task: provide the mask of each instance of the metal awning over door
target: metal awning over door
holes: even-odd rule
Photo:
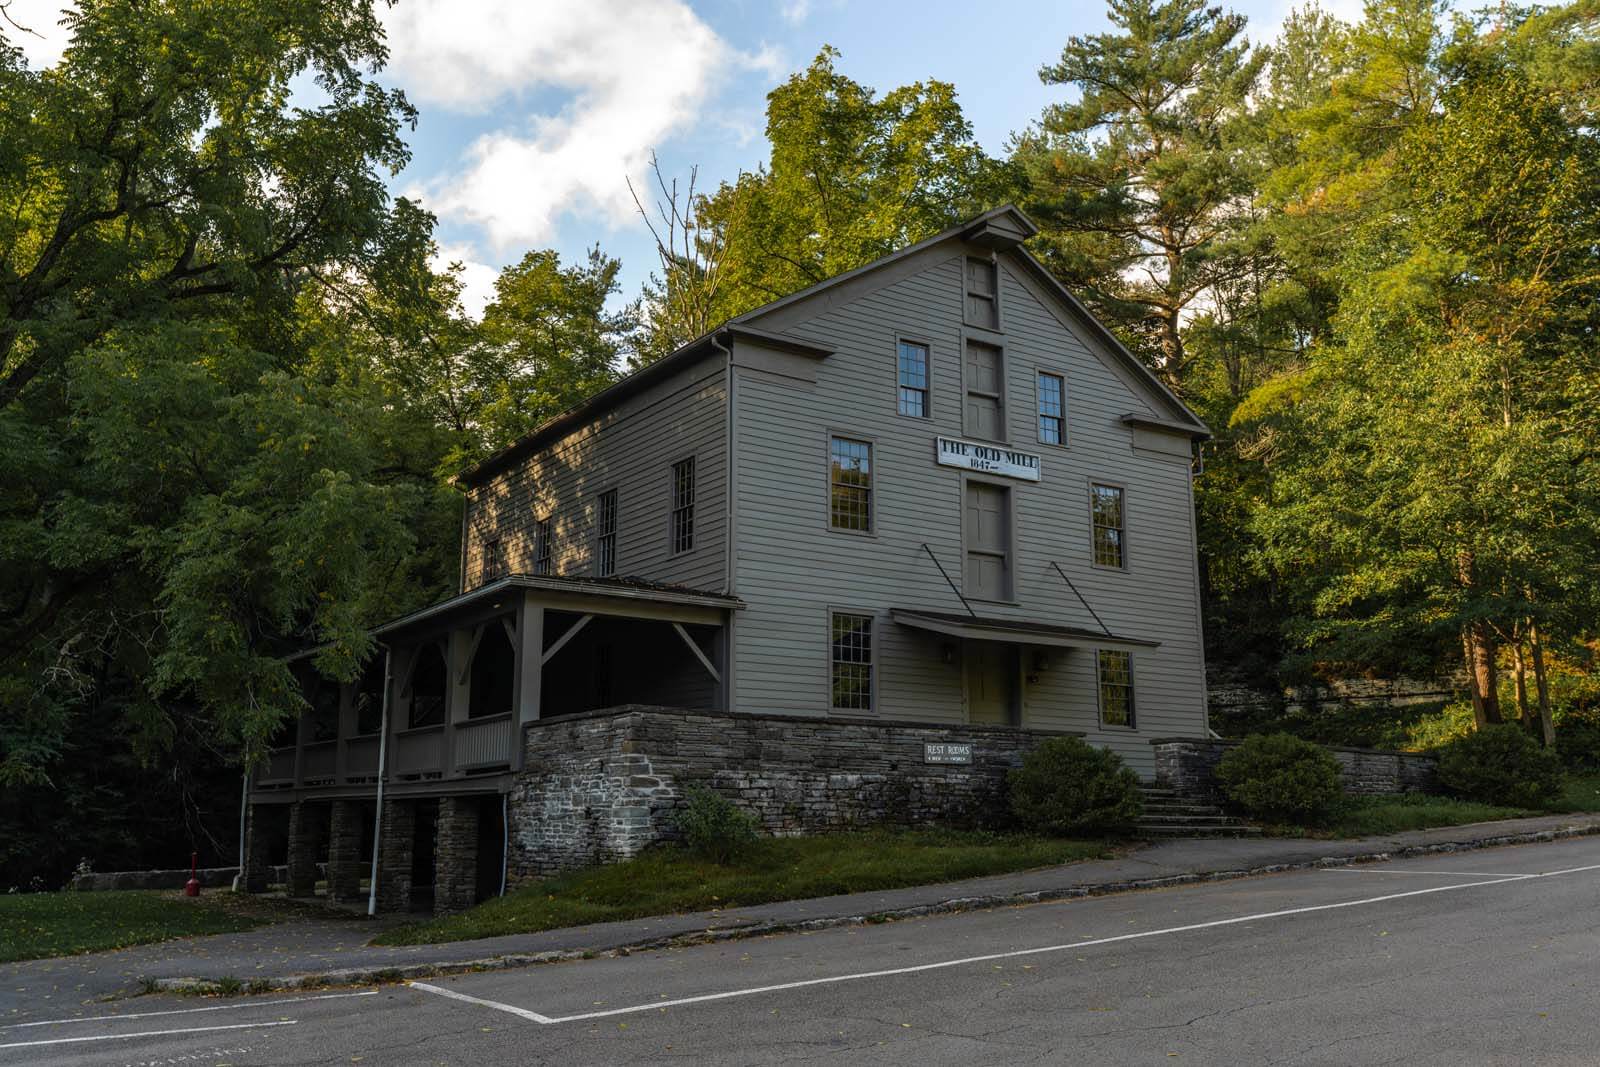
[[[1160,642],[1035,621],[929,612],[914,609],[892,608],[889,615],[894,622],[911,628],[958,638],[1044,647],[1129,650],[1158,647]]]

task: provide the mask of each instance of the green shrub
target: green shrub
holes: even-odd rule
[[[692,785],[685,790],[685,803],[676,815],[676,825],[690,851],[701,858],[720,864],[727,864],[747,852],[757,839],[757,822],[754,816],[741,810],[729,800],[708,788]]]
[[[1454,795],[1489,803],[1520,807],[1542,807],[1556,800],[1562,792],[1563,780],[1561,765],[1555,753],[1545,749],[1520,726],[1508,723],[1486,726],[1470,735],[1450,742],[1439,749],[1438,777],[1441,784]]]
[[[1250,816],[1269,822],[1315,826],[1335,812],[1343,798],[1338,760],[1320,746],[1285,733],[1252,736],[1226,754],[1216,767],[1215,778],[1226,797]]]
[[[1556,724],[1556,752],[1561,762],[1568,770],[1579,773],[1592,773],[1600,770],[1600,707],[1575,707],[1566,711]]]
[[[1023,827],[1034,833],[1052,836],[1119,833],[1129,831],[1144,812],[1138,777],[1115,753],[1091,745],[1078,738],[1051,738],[1027,754],[1021,767],[1010,772],[1008,779],[1011,811]]]

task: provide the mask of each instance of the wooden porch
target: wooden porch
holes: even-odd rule
[[[306,657],[300,670],[309,706],[251,778],[251,802],[373,796],[381,779],[394,795],[445,793],[502,787],[523,764],[522,727],[543,717],[584,712],[624,703],[643,703],[715,710],[726,707],[728,631],[733,612],[744,606],[737,598],[642,582],[513,575],[377,628],[379,653],[358,680],[340,685],[317,678]]]

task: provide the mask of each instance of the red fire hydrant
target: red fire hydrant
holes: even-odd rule
[[[191,877],[184,887],[184,895],[188,897],[199,897],[201,885],[197,875],[198,852],[191,852]]]

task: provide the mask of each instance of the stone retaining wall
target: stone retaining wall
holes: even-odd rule
[[[182,889],[190,878],[189,868],[160,870],[111,872],[94,872],[73,877],[66,888],[73,891],[148,890]],[[238,867],[200,868],[196,875],[203,888],[230,888],[238,871]],[[287,880],[286,866],[267,867],[267,877],[274,883],[281,884]]]
[[[711,787],[757,817],[765,834],[794,835],[887,824],[904,826],[991,821],[1003,808],[1004,776],[1026,752],[1054,733],[1001,727],[955,726],[701,712],[633,706],[532,723],[524,730],[525,762],[510,795],[511,852],[508,875],[515,881],[631,857],[651,843],[675,836],[672,814],[690,783]],[[925,743],[971,744],[971,764],[932,764],[925,762]]]
[[[1343,784],[1346,794],[1362,796],[1434,791],[1436,760],[1428,755],[1358,748],[1322,746],[1340,762]],[[1214,769],[1226,753],[1242,742],[1186,739],[1157,739],[1152,741],[1155,753],[1157,785],[1191,796],[1215,798],[1218,791],[1213,779]]]

